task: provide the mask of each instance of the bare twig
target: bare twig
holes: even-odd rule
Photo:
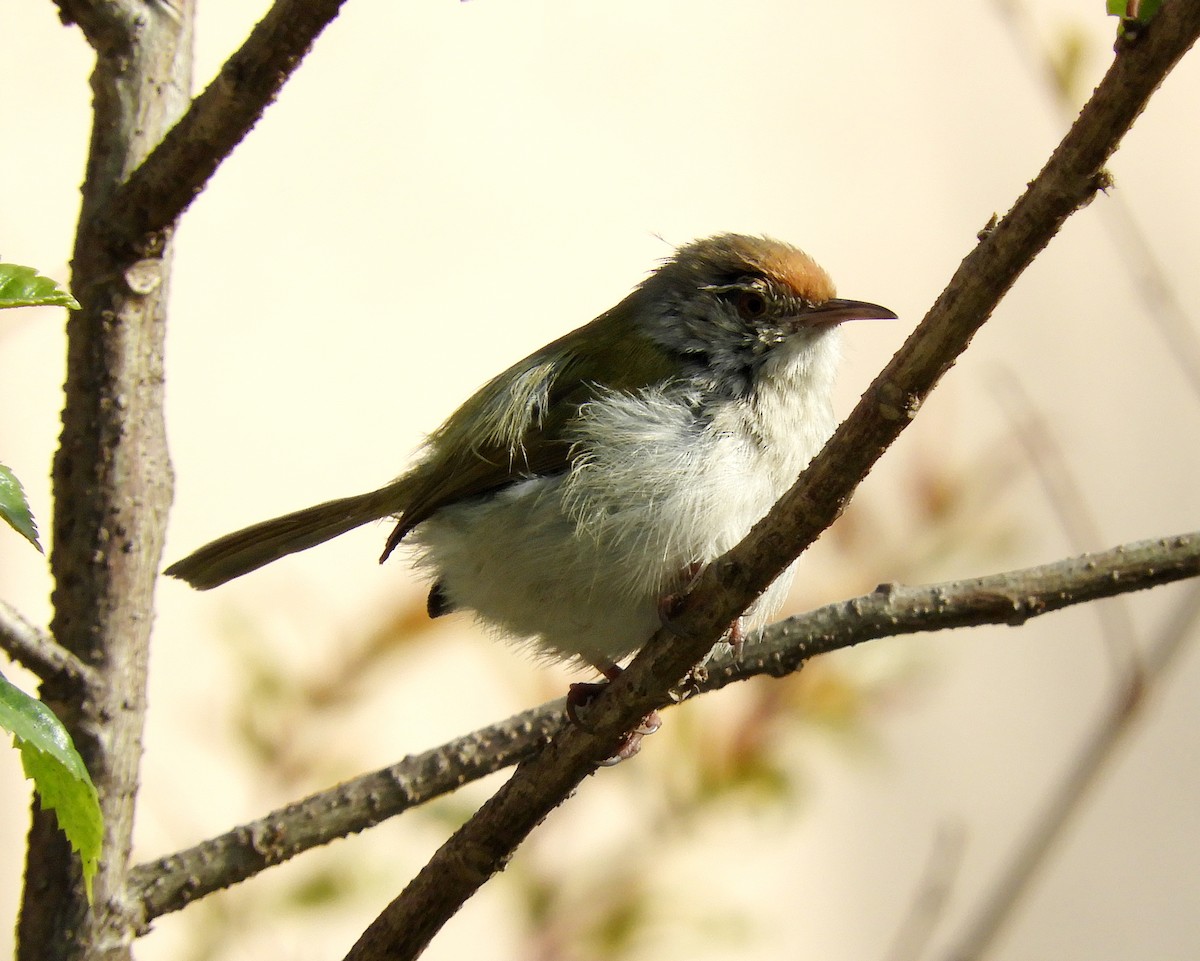
[[[161,234],[169,229],[205,186],[218,167],[256,123],[305,56],[314,40],[337,14],[345,0],[276,0],[262,21],[258,23],[242,46],[227,60],[216,77],[121,188],[106,211],[104,227],[106,239],[119,246],[130,245],[144,254],[159,247]]]
[[[73,683],[95,683],[94,671],[80,659],[57,643],[49,633],[32,625],[14,608],[6,602],[0,600],[0,648],[42,680],[67,676]]]
[[[1103,221],[1131,279],[1133,292],[1142,301],[1146,316],[1167,342],[1169,357],[1176,363],[1195,394],[1200,398],[1200,337],[1194,317],[1184,305],[1176,287],[1124,194],[1117,190],[1106,207]],[[1022,0],[996,0],[995,5],[1009,26],[1019,47],[1029,58],[1064,121],[1068,123],[1075,109],[1070,88],[1053,63],[1049,49],[1036,38],[1027,3]]]
[[[315,794],[194,847],[139,866],[131,872],[129,890],[145,925],[162,914],[178,910],[201,897],[239,882],[314,847],[360,831],[529,757],[562,725],[564,700],[560,698],[391,765]]]
[[[761,674],[782,676],[799,668],[807,658],[882,637],[987,624],[1021,625],[1029,619],[1067,607],[1200,576],[1200,531],[1161,539],[1141,541],[1052,563],[990,576],[919,587],[882,585],[871,594],[832,604],[772,625],[760,642],[749,643],[740,660],[716,659],[709,663],[706,690],[717,689],[727,683]]]
[[[1109,551],[977,579],[914,587],[886,586],[864,596],[834,604],[776,623],[748,642],[740,658],[716,655],[680,697],[718,690],[736,681],[763,675],[780,677],[795,672],[811,657],[881,637],[986,624],[1015,624],[1059,609],[1200,574],[1200,533],[1119,546]],[[143,925],[212,892],[235,884],[309,849],[363,829],[533,755],[562,724],[563,700],[558,699],[383,769],[316,794],[203,843],[137,867],[130,874],[130,899],[138,902]]]
[[[962,862],[966,839],[966,832],[962,822],[952,821],[939,825],[923,875],[920,880],[912,907],[895,937],[885,957],[890,961],[916,961],[923,956],[931,936],[946,907]]]
[[[730,622],[835,518],[858,483],[900,433],[1018,276],[1070,216],[1108,182],[1101,168],[1160,82],[1200,35],[1200,3],[1172,0],[1136,44],[1126,44],[1071,131],[1015,206],[965,260],[920,326],[869,389],[858,406],[796,484],[738,546],[708,567],[678,617],[679,636],[660,631],[593,706],[592,732],[567,727],[533,758],[521,764],[510,781],[443,845],[426,866],[373,923],[347,955],[348,961],[416,958],[439,929],[492,874],[501,869],[514,850],[542,819],[568,796],[621,739],[699,661]]]

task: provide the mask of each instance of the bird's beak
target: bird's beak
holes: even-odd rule
[[[798,319],[804,324],[816,326],[833,325],[852,320],[869,319],[891,320],[898,319],[896,314],[888,308],[872,303],[845,299],[833,298],[806,309]]]

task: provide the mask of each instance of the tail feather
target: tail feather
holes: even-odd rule
[[[305,550],[371,521],[385,517],[399,510],[396,487],[392,486],[377,491],[330,501],[250,526],[217,539],[167,568],[165,574],[185,581],[198,590],[207,590],[248,573],[289,554]]]

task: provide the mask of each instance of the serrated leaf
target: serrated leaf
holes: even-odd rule
[[[41,552],[45,553],[38,539],[37,528],[21,485],[11,470],[0,463],[0,517],[35,546]]]
[[[81,859],[82,873],[89,902],[92,898],[92,882],[97,869],[103,834],[103,822],[96,790],[83,762],[61,722],[45,704],[21,691],[0,675],[0,726],[14,734],[14,744],[20,751],[26,776],[33,781],[43,809],[54,810],[59,827]]]
[[[54,280],[39,274],[34,268],[11,264],[0,263],[0,308],[31,306],[60,306],[78,310],[81,306],[68,291]]]

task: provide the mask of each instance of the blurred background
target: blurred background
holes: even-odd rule
[[[901,322],[849,326],[837,408],[844,414],[923,314],[993,213],[1003,213],[1041,166],[1109,62],[1115,25],[1099,0],[961,0],[939,4],[528,0],[353,0],[184,220],[178,235],[168,346],[168,422],[177,482],[166,561],[242,524],[384,482],[403,470],[422,437],[491,374],[616,302],[679,242],[726,230],[772,234],[806,248],[832,273],[841,294],[892,306]],[[673,712],[636,761],[591,778],[439,936],[426,957],[516,959],[812,958],[839,961],[944,957],[980,921],[1017,849],[1146,651],[1172,632],[1195,588],[1187,584],[1009,627],[885,640],[813,664],[793,680],[751,682]],[[912,583],[979,575],[1197,526],[1200,461],[1199,260],[1200,57],[1193,53],[1168,80],[1111,164],[1117,188],[1075,217],[1021,280],[840,521],[805,559],[790,606],[797,611],[897,581]],[[376,566],[384,530],[369,527],[206,595],[161,583],[137,835],[139,861],[190,845],[294,799],[561,694],[573,677],[484,638],[465,617],[426,621],[422,590],[402,559]],[[1182,958],[1200,948],[1200,750],[1196,650],[1185,648],[1044,861],[994,948],[995,958]],[[338,958],[459,821],[500,784],[495,778],[160,919],[136,950],[142,959]],[[89,49],[48,0],[19,0],[5,13],[9,41],[0,71],[9,134],[0,153],[3,257],[65,280],[89,127]],[[0,458],[23,480],[44,532],[50,527],[49,466],[58,431],[64,349],[61,312],[18,311],[0,318]],[[0,752],[0,917],[15,918],[29,800],[16,752]],[[209,0],[198,15],[196,83],[201,89],[268,6],[257,0]],[[45,560],[0,530],[0,594],[38,624],[50,620]]]

